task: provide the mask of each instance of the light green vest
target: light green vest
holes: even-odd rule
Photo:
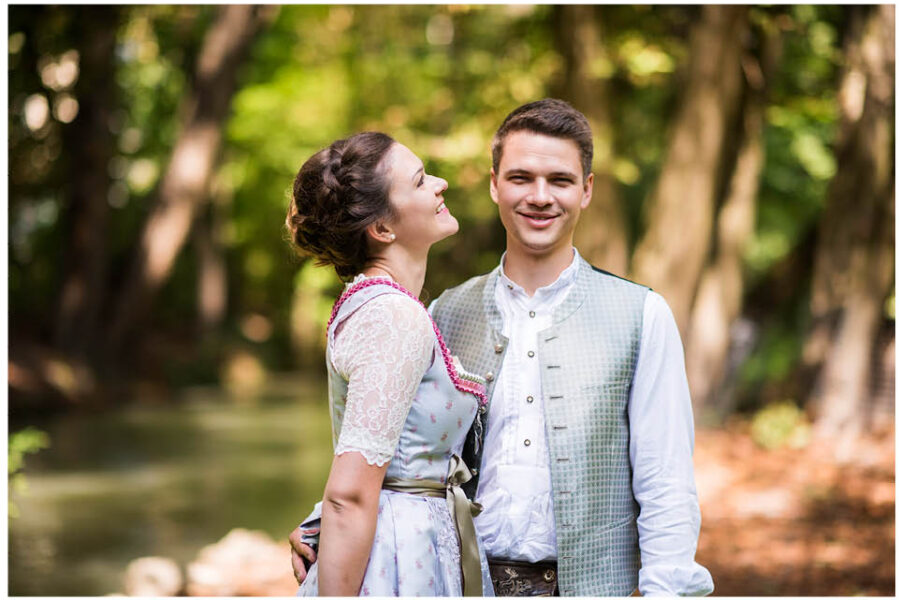
[[[577,280],[553,316],[553,325],[539,334],[539,353],[546,432],[549,447],[552,491],[557,537],[559,588],[562,596],[629,596],[637,587],[640,560],[636,519],[640,510],[633,496],[629,444],[628,403],[641,340],[644,300],[649,289],[599,270],[579,257]],[[435,300],[431,311],[452,353],[458,356],[465,368],[488,379],[488,394],[491,398],[509,340],[502,336],[502,318],[493,298],[500,268],[448,290]],[[463,457],[467,465],[481,469],[483,431],[477,421],[467,440]],[[490,427],[490,403],[480,419],[485,427]],[[465,490],[474,498],[477,476]]]

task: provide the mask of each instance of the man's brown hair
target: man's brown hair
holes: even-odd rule
[[[520,106],[512,111],[499,127],[492,140],[492,165],[494,172],[499,174],[499,166],[502,156],[504,142],[509,134],[519,131],[526,131],[558,138],[573,140],[579,149],[584,179],[591,171],[593,152],[592,132],[589,123],[584,115],[563,100],[548,98]]]

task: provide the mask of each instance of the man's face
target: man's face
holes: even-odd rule
[[[583,178],[579,151],[575,141],[524,131],[516,131],[506,138],[497,172],[491,170],[491,197],[498,206],[501,220],[507,232],[507,249],[535,256],[548,255],[572,247],[574,231],[581,211],[589,205],[591,199],[593,175]]]

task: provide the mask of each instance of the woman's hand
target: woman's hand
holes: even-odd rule
[[[322,504],[322,521],[318,557],[319,580],[318,591],[320,596],[355,596],[359,594],[375,533],[380,492],[389,462],[382,466],[370,465],[359,452],[349,451],[334,457]]]

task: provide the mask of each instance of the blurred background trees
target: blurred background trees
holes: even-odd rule
[[[566,98],[589,116],[595,131],[595,195],[576,242],[596,265],[652,286],[668,299],[681,329],[698,418],[711,421],[787,398],[801,405],[831,432],[866,428],[887,404],[893,339],[893,15],[889,7],[461,7],[59,7],[15,7],[10,11],[9,70],[11,392],[15,408],[80,401],[119,403],[136,380],[148,381],[162,389],[217,380],[230,357],[244,356],[264,372],[320,365],[321,325],[340,284],[333,275],[292,257],[281,230],[287,190],[297,168],[316,148],[361,129],[385,129],[424,156],[430,169],[452,182],[448,197],[463,228],[458,236],[435,248],[426,287],[429,297],[497,264],[504,237],[487,193],[490,135],[507,112],[520,103],[550,95]]]
[[[84,442],[83,407],[120,424],[104,428],[121,446],[95,450],[114,463],[159,452],[157,435],[121,434],[135,425],[116,410],[148,401],[174,406],[199,385],[213,388],[244,405],[273,390],[307,406],[305,440],[326,431],[319,388],[284,383],[287,373],[322,382],[325,320],[342,285],[333,273],[293,254],[282,229],[292,179],[304,159],[337,138],[368,129],[384,130],[420,154],[429,170],[451,182],[445,196],[462,230],[434,248],[422,300],[496,266],[505,245],[504,232],[488,195],[490,138],[505,115],[517,105],[547,96],[562,97],[587,114],[595,133],[594,198],[575,235],[578,248],[594,265],[655,288],[672,306],[682,335],[698,426],[715,427],[747,417],[755,441],[765,449],[804,439],[811,430],[827,440],[847,440],[894,425],[894,215],[894,6],[823,6],[20,6],[9,9],[8,61],[9,382],[12,477],[21,482],[22,456],[50,443],[60,462],[96,459]],[[227,436],[214,442],[181,422],[173,418],[186,456],[207,442],[217,458],[236,441]],[[214,477],[214,493],[260,488],[254,455],[236,487]],[[195,521],[222,507],[190,495],[191,506],[170,509]],[[49,440],[29,425],[47,425],[47,416],[71,418],[74,433],[53,430]],[[307,445],[298,459],[307,473],[328,462]],[[277,412],[252,416],[271,427],[286,418]],[[18,553],[43,546],[19,532]],[[283,502],[282,478],[269,491],[274,503]],[[286,512],[270,527],[280,532],[295,516]],[[297,498],[313,489],[295,482]]]

